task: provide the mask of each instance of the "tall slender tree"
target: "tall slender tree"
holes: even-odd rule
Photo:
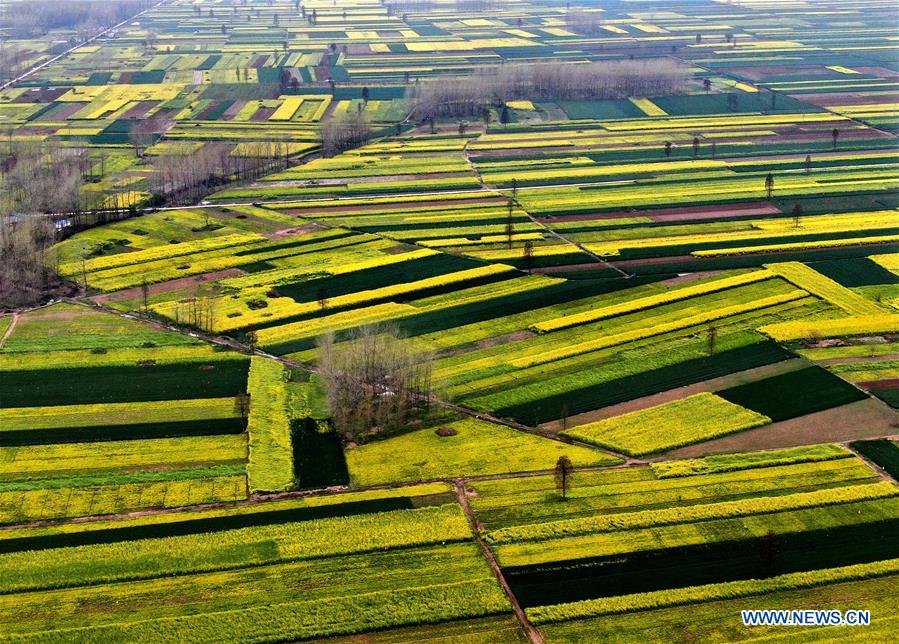
[[[557,460],[554,471],[554,476],[557,490],[561,495],[561,500],[567,500],[567,496],[570,489],[572,476],[574,472],[574,468],[572,463],[568,456],[562,455]]]

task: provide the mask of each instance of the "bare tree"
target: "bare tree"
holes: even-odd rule
[[[774,178],[772,173],[768,173],[765,179],[765,189],[768,202],[772,200],[774,186]]]
[[[136,126],[129,134],[129,141],[133,147],[136,158],[143,158],[146,152],[147,148],[154,144],[158,134],[143,130],[140,126]]]
[[[235,397],[234,404],[235,412],[238,417],[243,423],[245,429],[250,409],[250,395],[247,393],[242,393]]]

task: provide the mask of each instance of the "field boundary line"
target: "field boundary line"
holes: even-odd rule
[[[11,322],[9,326],[4,333],[2,337],[0,337],[0,349],[2,349],[4,345],[7,340],[11,335],[17,323],[19,316],[19,312],[13,312]]]
[[[481,535],[479,523],[471,508],[466,494],[464,481],[456,479],[453,484],[461,507],[469,523],[473,536],[493,573],[510,602],[515,614],[531,644],[545,644],[543,637],[530,621],[518,601],[507,581],[493,553]]]
[[[865,463],[877,475],[883,480],[895,484],[899,484],[899,480],[895,479],[887,470],[863,454],[851,445],[852,442],[843,443],[844,447]],[[899,435],[894,435],[890,436],[882,437],[883,439],[894,440],[899,438]],[[877,439],[864,439],[867,440],[879,440]]]

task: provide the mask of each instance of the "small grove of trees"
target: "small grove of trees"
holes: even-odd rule
[[[46,218],[30,216],[22,216],[15,218],[0,218],[0,310],[9,310],[36,305],[43,300],[47,291],[60,283],[52,267],[54,260],[48,250],[55,240],[55,225]]]
[[[343,151],[361,145],[371,137],[371,127],[363,112],[349,112],[337,117],[333,117],[322,123],[320,130],[322,153],[324,157],[331,157]]]
[[[129,186],[115,186],[106,190],[91,190],[89,184],[104,176],[108,154],[105,149],[91,150],[80,140],[63,143],[54,141],[23,141],[14,139],[9,134],[0,146],[0,213],[17,215],[50,213],[55,214],[77,226],[87,223],[104,223],[109,220],[132,214],[135,194]]]
[[[443,79],[418,83],[410,88],[407,98],[415,114],[422,119],[438,117],[471,117],[482,116],[486,105],[502,106],[506,101],[520,99],[536,100],[551,99],[571,100],[617,98],[677,93],[685,87],[690,74],[687,67],[669,58],[571,63],[510,64],[479,69],[469,76],[450,83]]]
[[[85,147],[77,143],[67,146],[49,142],[17,141],[10,138],[2,150],[2,161],[0,165],[0,212],[11,213],[76,213],[85,207],[83,191],[85,180],[91,173],[94,163]]]
[[[345,341],[337,344],[333,334],[327,334],[319,340],[319,366],[335,428],[350,442],[358,442],[373,434],[395,432],[428,411],[431,392],[431,356],[415,353],[408,344],[401,341],[395,328],[382,325],[362,327],[351,332]]]

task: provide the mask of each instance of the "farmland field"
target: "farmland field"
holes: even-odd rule
[[[331,0],[0,0],[0,640],[20,642],[497,642],[892,641],[899,619],[899,66],[895,1],[652,0]],[[790,625],[745,625],[740,611],[783,609]],[[870,625],[823,625],[820,619],[847,610],[869,611]]]

